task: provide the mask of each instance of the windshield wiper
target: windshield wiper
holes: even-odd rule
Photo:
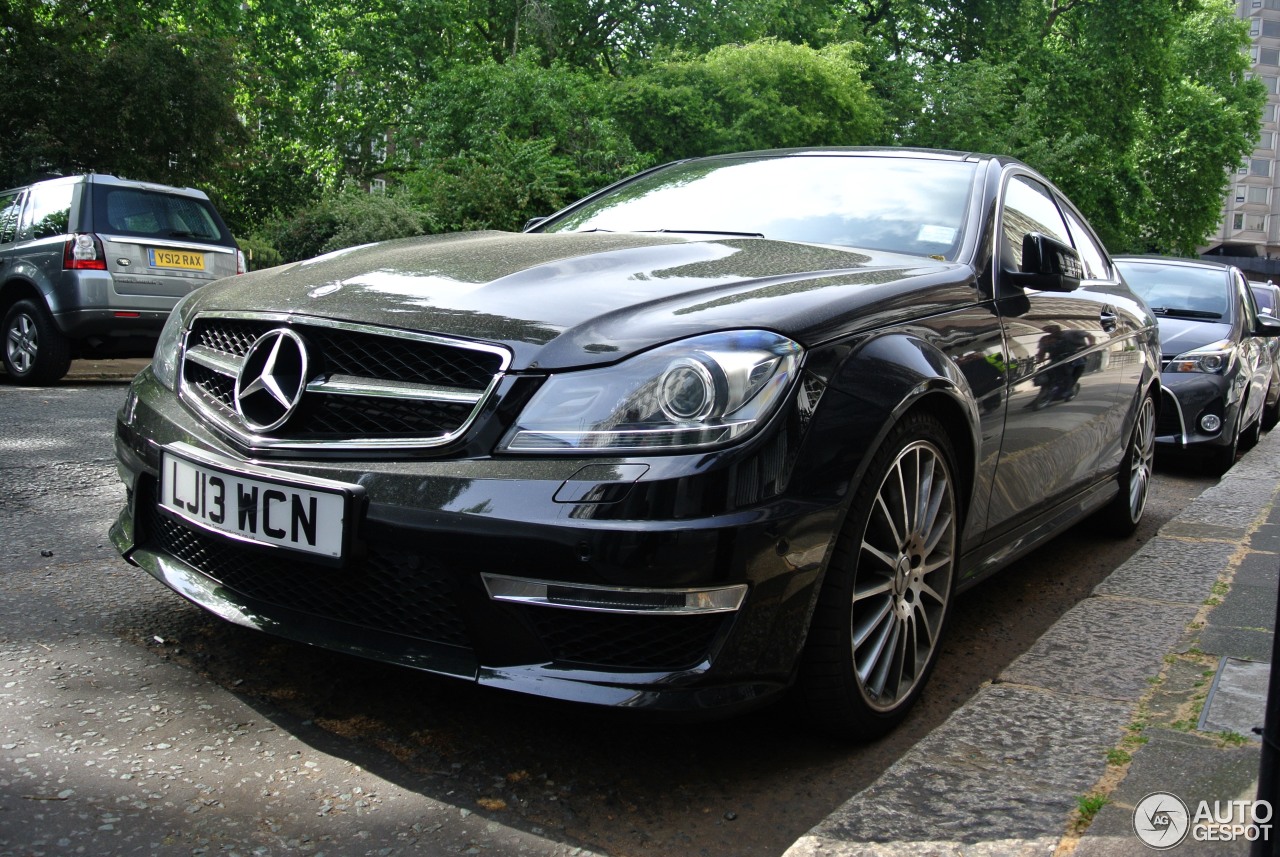
[[[1150,307],[1153,313],[1159,315],[1164,315],[1172,317],[1192,319],[1222,319],[1222,313],[1218,312],[1181,308],[1157,307]]]

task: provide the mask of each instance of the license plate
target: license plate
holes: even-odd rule
[[[342,559],[353,496],[358,487],[318,480],[279,477],[249,466],[228,467],[210,460],[200,460],[198,452],[182,443],[163,450],[159,506],[168,512],[200,528],[251,543],[273,546],[336,559]]]
[[[149,263],[151,267],[188,270],[205,270],[205,254],[202,252],[154,248],[148,248]]]

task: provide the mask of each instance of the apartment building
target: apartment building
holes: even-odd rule
[[[1254,74],[1267,86],[1268,94],[1261,129],[1254,151],[1231,178],[1223,209],[1223,218],[1216,233],[1210,237],[1201,254],[1212,257],[1229,256],[1255,278],[1276,278],[1280,271],[1280,164],[1277,160],[1277,111],[1280,106],[1280,0],[1237,0],[1238,15],[1249,22],[1252,42],[1250,51]]]

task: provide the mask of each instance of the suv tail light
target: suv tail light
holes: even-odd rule
[[[97,236],[92,234],[80,233],[72,236],[65,242],[63,266],[65,270],[107,270],[104,248],[101,241]]]
[[[237,250],[237,266],[236,275],[247,273],[247,266],[245,253],[241,250]]]

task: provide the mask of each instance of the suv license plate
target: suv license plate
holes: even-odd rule
[[[159,504],[161,509],[198,527],[242,541],[285,548],[336,559],[342,559],[352,492],[339,485],[247,473],[206,461],[201,462],[167,448],[163,451]]]
[[[174,250],[155,248],[148,248],[149,265],[154,268],[165,268],[187,270],[205,270],[205,256],[204,252]]]

